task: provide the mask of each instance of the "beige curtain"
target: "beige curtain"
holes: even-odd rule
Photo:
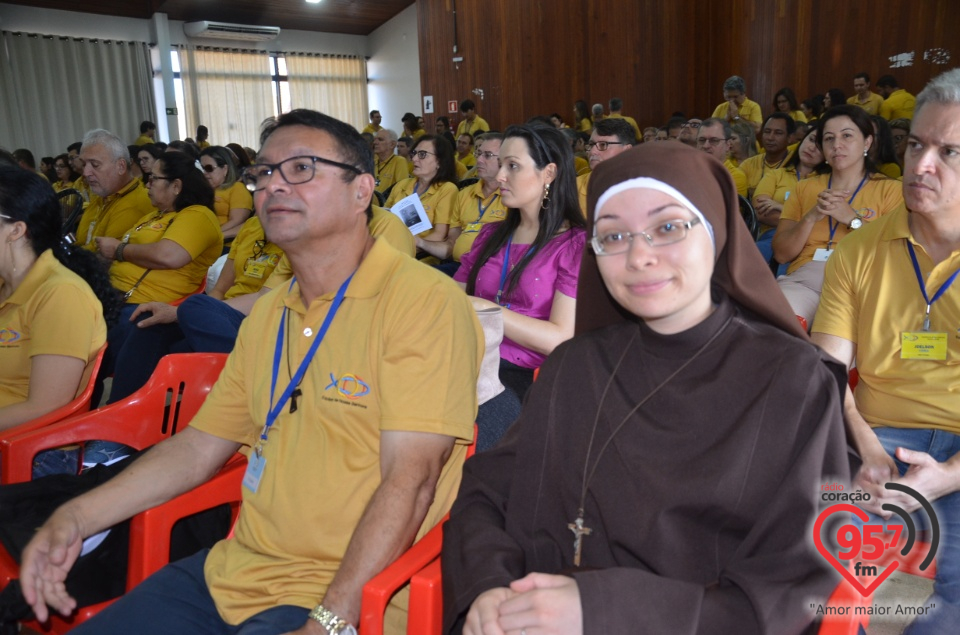
[[[38,162],[41,156],[55,156],[66,151],[67,145],[80,140],[86,131],[96,128],[106,128],[131,144],[139,135],[139,125],[142,120],[155,120],[156,112],[149,47],[146,43],[74,38],[9,32],[3,31],[0,49],[0,145],[10,150],[21,148],[31,149]]]
[[[308,108],[319,111],[351,124],[359,130],[365,126],[368,119],[366,61],[361,57],[291,53],[285,55],[292,108]]]
[[[209,141],[216,146],[234,142],[247,147],[259,148],[259,131],[262,120],[276,115],[276,99],[271,79],[272,75],[269,54],[262,51],[216,49],[187,47],[180,50],[181,76],[183,80],[187,130],[182,134],[193,137],[198,125],[206,125],[209,130]]]

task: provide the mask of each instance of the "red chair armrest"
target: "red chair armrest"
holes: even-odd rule
[[[441,635],[442,629],[443,610],[441,563],[439,557],[412,577],[410,584],[410,594],[407,632],[422,635]]]
[[[372,579],[364,586],[362,597],[360,631],[365,635],[382,635],[384,614],[391,598],[400,589],[418,572],[439,556],[442,544],[442,526],[446,519],[445,518],[433,528],[393,563]]]

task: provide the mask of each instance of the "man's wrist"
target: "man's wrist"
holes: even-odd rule
[[[322,627],[330,635],[357,635],[356,628],[351,624],[320,603],[309,614],[310,620]]]

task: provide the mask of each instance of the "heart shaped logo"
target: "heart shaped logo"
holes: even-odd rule
[[[852,504],[838,504],[825,509],[818,517],[814,527],[814,541],[818,550],[825,559],[848,581],[852,587],[864,597],[870,596],[882,582],[886,580],[900,565],[900,560],[894,559],[884,570],[880,572],[869,586],[864,586],[838,558],[828,551],[823,542],[821,534],[822,527],[827,518],[837,512],[848,512],[855,515],[866,523],[869,519],[867,513]]]

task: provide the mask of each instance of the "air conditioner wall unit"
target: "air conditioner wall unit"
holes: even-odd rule
[[[269,41],[277,38],[280,33],[280,27],[247,25],[208,21],[186,22],[183,27],[185,35],[189,37],[196,37],[251,41]]]

